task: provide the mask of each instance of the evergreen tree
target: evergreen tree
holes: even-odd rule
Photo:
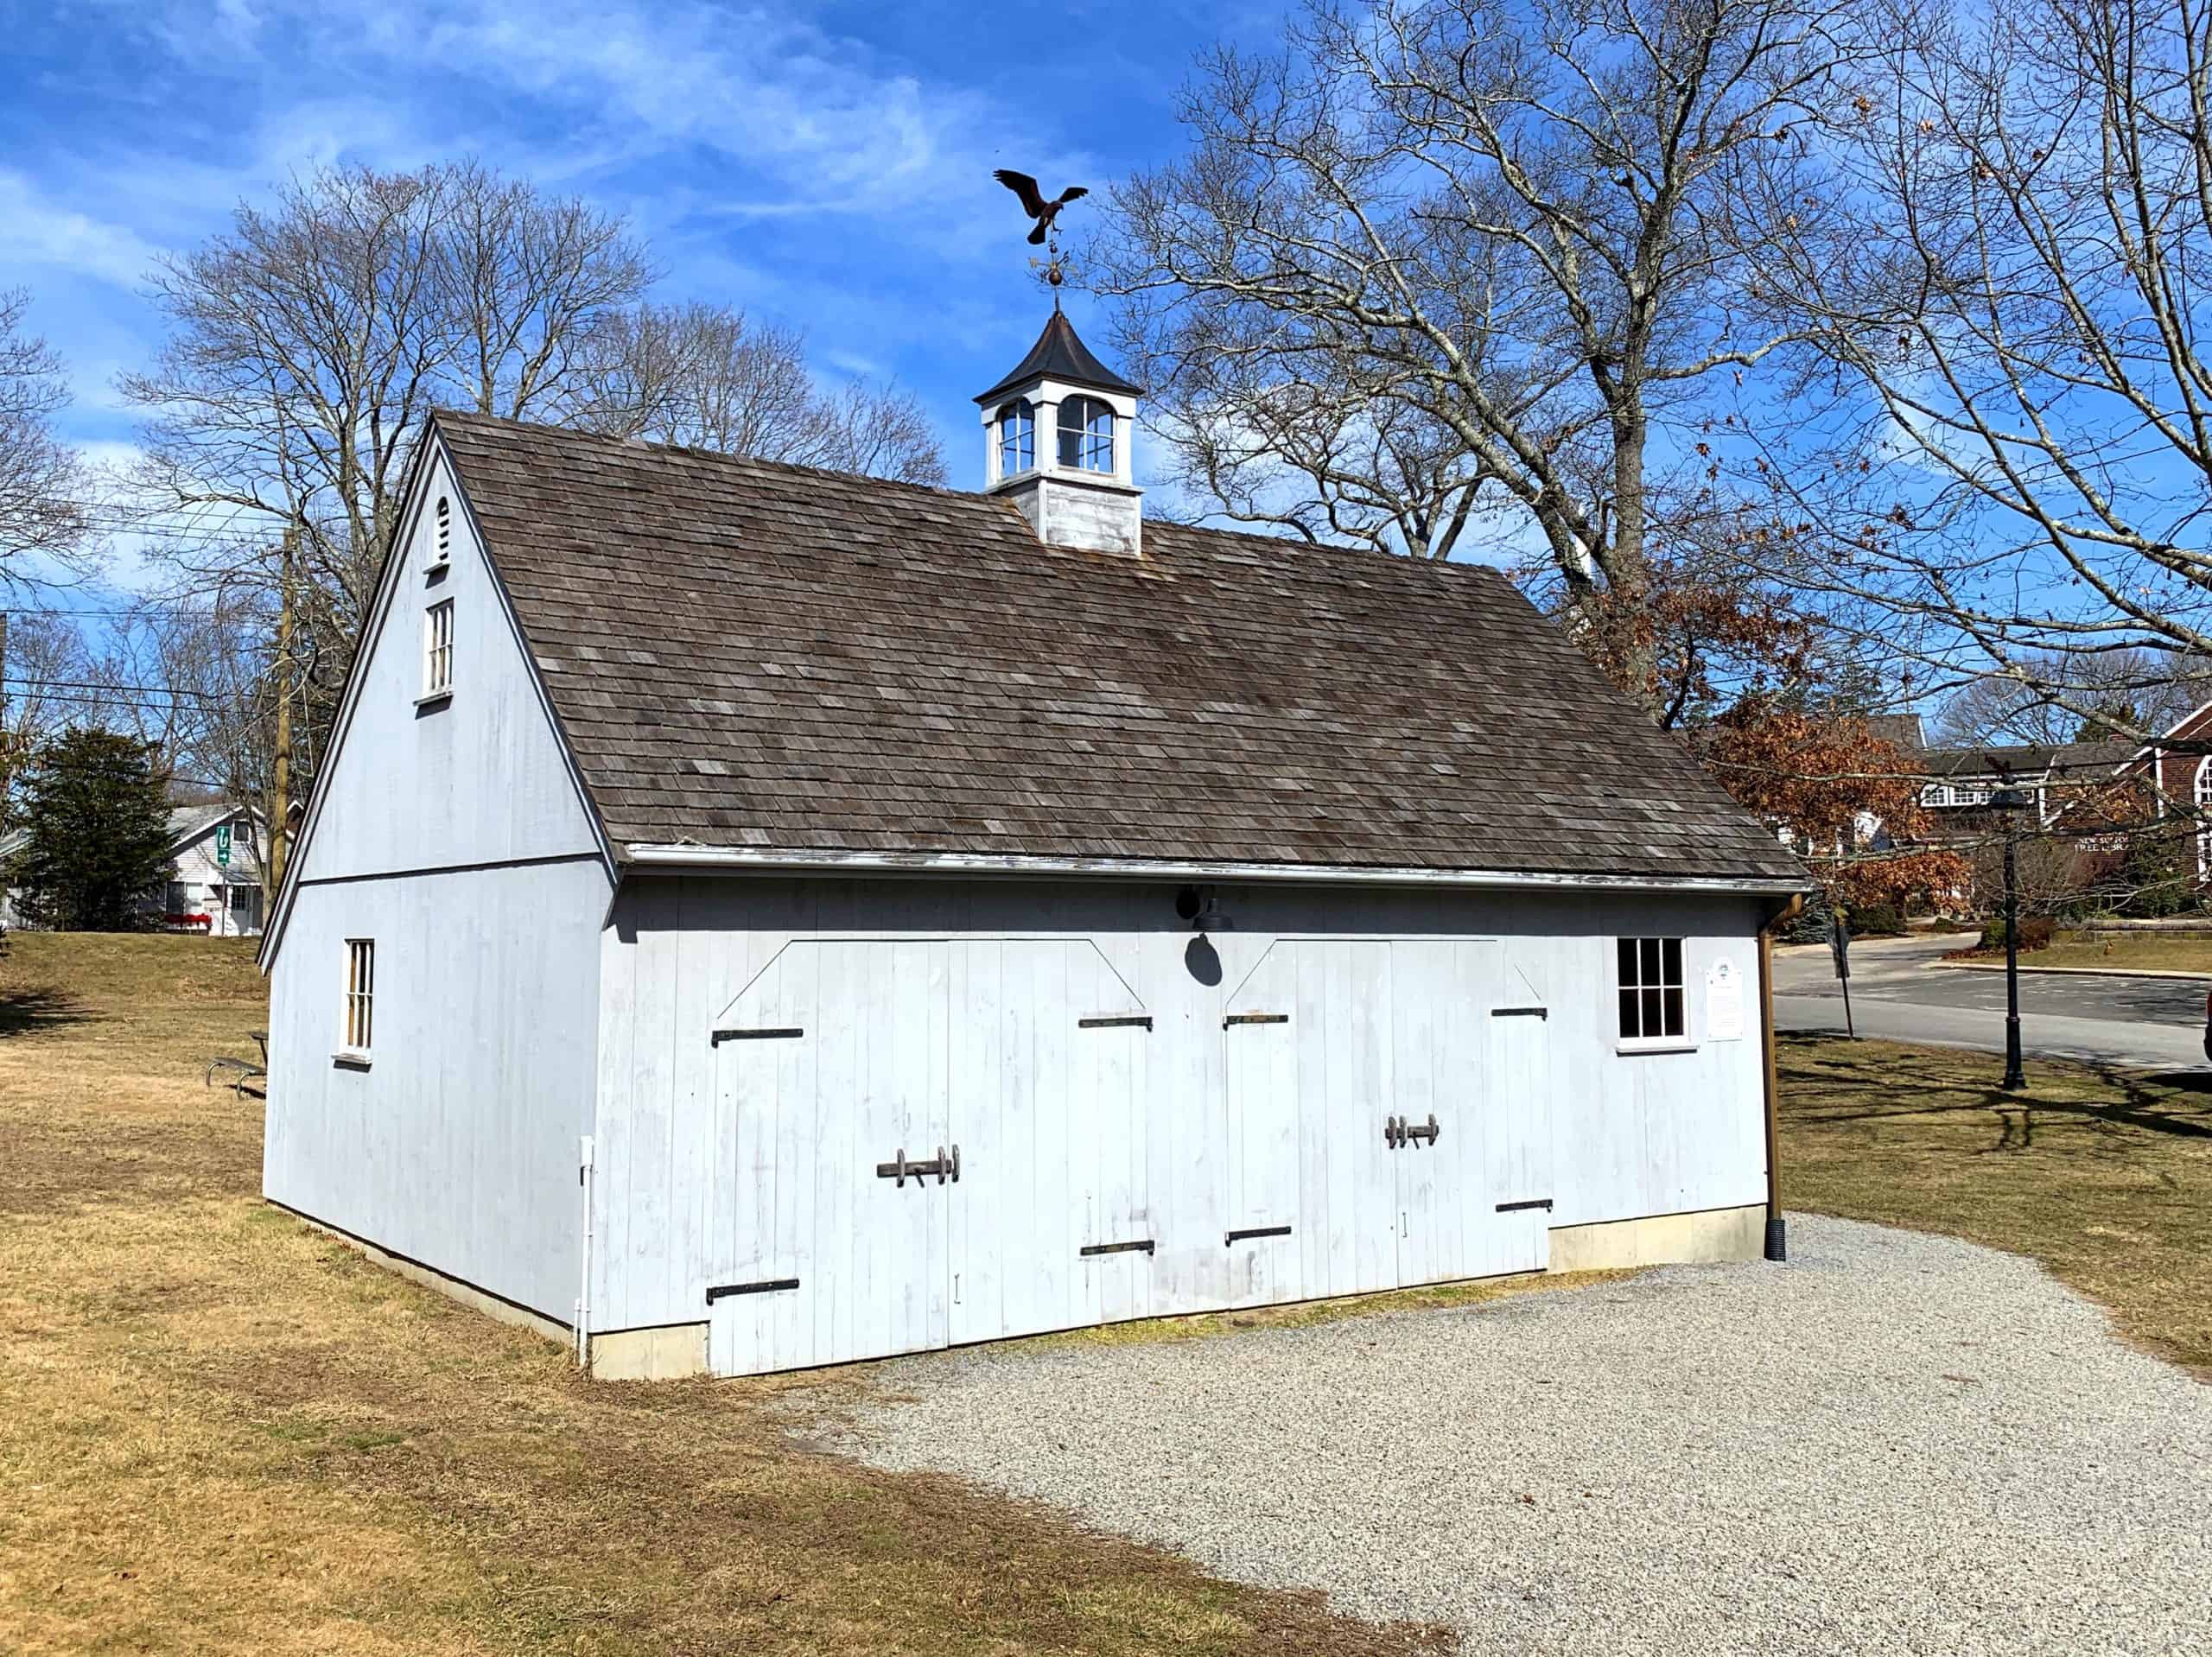
[[[146,746],[134,738],[99,730],[74,730],[59,736],[41,750],[29,770],[22,824],[29,839],[13,865],[20,911],[32,924],[75,930],[114,931],[139,930],[151,923],[146,899],[160,892],[171,870],[166,800]]]

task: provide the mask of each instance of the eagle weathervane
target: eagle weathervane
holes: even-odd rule
[[[1027,240],[1032,245],[1046,245],[1048,257],[1043,262],[1044,279],[1053,289],[1057,308],[1058,291],[1065,278],[1064,262],[1058,238],[1057,221],[1061,210],[1070,203],[1090,194],[1085,187],[1073,186],[1065,188],[1056,199],[1045,199],[1034,177],[1007,168],[995,169],[993,176],[1017,196],[1023,208],[1034,223]]]

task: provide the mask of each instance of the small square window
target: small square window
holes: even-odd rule
[[[1617,948],[1618,1032],[1622,1042],[1680,1042],[1686,1038],[1686,999],[1683,987],[1682,940],[1679,938],[1618,939]]]
[[[346,978],[343,1006],[341,1051],[350,1056],[365,1056],[371,1051],[372,1039],[375,957],[374,940],[349,938],[346,943]]]
[[[452,689],[453,657],[454,601],[449,599],[431,606],[425,613],[424,698],[448,695]]]

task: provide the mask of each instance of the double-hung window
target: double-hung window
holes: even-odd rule
[[[1618,1032],[1622,1044],[1681,1045],[1687,1040],[1682,946],[1681,938],[1637,937],[1617,940]]]
[[[430,606],[425,614],[423,694],[425,700],[451,695],[453,676],[454,602],[449,599]]]
[[[346,941],[346,978],[343,1003],[340,1051],[344,1057],[365,1058],[371,1051],[373,1033],[373,1004],[376,946],[372,939],[350,939]]]

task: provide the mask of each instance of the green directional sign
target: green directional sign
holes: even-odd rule
[[[227,822],[218,826],[215,832],[215,842],[216,861],[219,867],[228,867],[232,860],[232,826]]]

